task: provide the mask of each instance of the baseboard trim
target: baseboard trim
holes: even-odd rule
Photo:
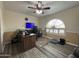
[[[79,46],[70,42],[65,42],[70,45],[78,47],[76,46]]]

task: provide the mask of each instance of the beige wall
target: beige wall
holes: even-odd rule
[[[39,26],[39,23],[37,18],[32,16],[30,16],[27,14],[18,13],[13,11],[7,10],[5,8],[4,15],[4,19],[5,17],[4,22],[5,32],[14,31],[17,29],[23,29],[26,21],[25,22],[25,18],[26,16],[29,20],[29,22],[33,22],[34,23],[38,26]]]
[[[47,23],[51,20],[55,18],[56,18],[60,19],[61,20],[65,23],[66,29],[66,37],[65,37],[67,41],[73,43],[74,44],[78,44],[79,42],[79,7],[75,7],[75,8],[65,10],[61,12],[55,14],[55,17],[52,15],[54,14],[46,16],[40,18],[40,28],[44,29]],[[52,34],[51,36],[53,37]]]
[[[57,18],[61,20],[65,23],[67,33],[68,32],[72,32],[79,33],[79,26],[78,28],[79,24],[78,21],[79,23],[79,7],[75,7],[75,8],[65,10],[59,13],[55,14],[55,18],[52,13],[52,15],[48,15],[40,18],[40,24],[41,22],[40,26],[41,28],[45,28],[45,27],[48,22],[48,21],[53,20],[51,19]]]

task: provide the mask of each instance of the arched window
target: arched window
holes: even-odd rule
[[[50,33],[59,34],[64,34],[65,32],[65,26],[64,22],[58,19],[54,19],[50,21],[46,24],[46,32]]]

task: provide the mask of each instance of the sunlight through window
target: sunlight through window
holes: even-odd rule
[[[65,33],[64,29],[65,31],[65,24],[63,23],[64,22],[58,19],[54,19],[50,21],[49,21],[46,26],[46,32],[51,33],[59,34],[57,33],[61,34]]]

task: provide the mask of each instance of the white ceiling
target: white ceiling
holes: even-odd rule
[[[79,6],[79,1],[74,2],[76,1],[45,1],[41,2],[45,5],[42,7],[48,6],[52,8],[49,10],[44,10],[45,13],[43,14],[38,15],[35,13],[33,13],[34,10],[33,9],[29,9],[28,6],[34,6],[34,4],[38,3],[34,1],[5,1],[4,3],[4,7],[9,10],[10,10],[22,13],[27,14],[38,17],[47,15],[51,14],[62,11],[66,9],[68,9],[74,7]]]

